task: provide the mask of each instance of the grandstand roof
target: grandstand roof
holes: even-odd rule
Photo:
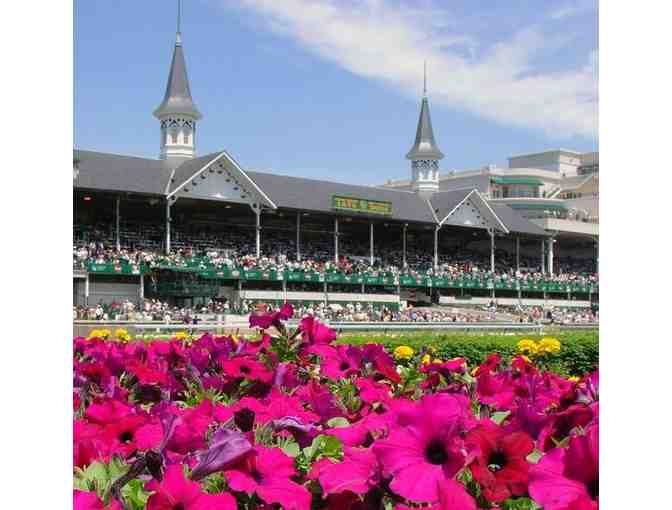
[[[223,164],[228,169],[240,174],[240,178],[254,185],[262,199],[268,206],[300,210],[315,211],[333,214],[332,199],[334,195],[391,203],[392,213],[387,217],[400,221],[436,224],[440,222],[474,190],[470,189],[456,190],[434,193],[429,200],[412,191],[357,185],[243,170],[225,151],[218,152],[187,160],[174,170],[160,160],[82,150],[74,150],[74,159],[79,160],[79,174],[74,180],[74,188],[137,193],[165,196],[175,193],[185,183],[197,175],[210,164]],[[507,205],[492,203],[482,198],[479,193],[478,197],[494,212],[492,222],[501,222],[508,231],[538,236],[547,236],[544,230],[526,219]],[[370,216],[352,210],[348,215]]]
[[[518,233],[539,236],[548,236],[545,230],[525,218],[517,211],[505,204],[499,204],[492,202],[488,202],[490,206],[498,217],[506,226],[509,231],[513,233]]]
[[[118,191],[165,195],[166,186],[172,170],[160,160],[90,151],[80,150],[74,150],[74,158],[79,160],[79,173],[74,182],[75,188],[91,189],[105,191]]]
[[[278,207],[310,210],[333,213],[331,206],[333,195],[350,196],[375,201],[391,202],[392,206],[391,218],[403,221],[408,221],[432,223],[436,222],[431,206],[428,201],[414,192],[339,183],[334,182],[250,171],[246,172],[258,186],[266,192]]]

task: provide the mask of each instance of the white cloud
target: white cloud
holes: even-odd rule
[[[487,47],[467,34],[456,32],[460,22],[447,11],[427,1],[410,7],[398,1],[372,0],[239,0],[241,5],[261,17],[274,32],[290,37],[311,51],[360,76],[382,80],[417,98],[421,84],[422,62],[427,58],[430,75],[429,85],[431,100],[508,125],[542,130],[552,137],[582,136],[589,138],[597,138],[597,51],[587,56],[585,65],[573,70],[535,72],[534,59],[545,46],[546,36],[536,27],[523,29],[509,39]]]

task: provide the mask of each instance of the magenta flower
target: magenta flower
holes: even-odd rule
[[[437,490],[438,494],[438,504],[425,508],[425,510],[477,510],[477,506],[475,501],[472,496],[468,494],[463,485],[454,480],[446,479],[439,482]],[[394,510],[414,510],[413,508],[403,505],[397,505]]]
[[[156,492],[148,498],[146,510],[237,510],[237,503],[231,495],[226,493],[211,495],[203,492],[200,485],[196,482],[188,480],[184,477],[182,466],[175,463],[167,468],[162,483],[152,480],[145,485],[145,489]]]
[[[322,351],[320,364],[321,374],[329,378],[336,380],[347,378],[358,371],[361,367],[363,357],[361,349],[352,346],[340,345],[334,348],[330,347]]]
[[[116,500],[112,499],[110,500],[110,504],[106,506],[94,492],[90,492],[75,490],[73,492],[73,510],[122,510],[121,505]]]
[[[254,447],[257,454],[248,456],[238,465],[236,469],[225,471],[225,476],[231,489],[249,494],[255,493],[264,501],[270,504],[277,503],[287,510],[306,510],[310,509],[311,496],[306,488],[294,482],[290,478],[296,475],[293,459],[285,454],[278,448],[268,448],[258,445]]]
[[[302,334],[302,338],[304,342],[310,345],[319,344],[329,344],[336,339],[336,331],[328,327],[312,316],[307,316],[300,321],[299,328]]]
[[[340,493],[346,491],[361,495],[365,494],[379,482],[378,470],[378,464],[376,456],[370,449],[346,448],[344,457],[341,462],[333,462],[327,458],[317,462],[311,473],[311,478],[318,478],[325,495]]]
[[[544,456],[537,465],[531,467],[529,475],[529,492],[532,498],[546,510],[597,510],[599,506],[599,427],[595,425],[588,428],[585,435],[571,437],[568,448],[555,448]]]
[[[220,361],[220,365],[225,376],[237,379],[241,378],[265,382],[271,382],[273,375],[263,364],[249,357],[235,357],[235,358]]]
[[[293,315],[293,308],[291,304],[285,303],[279,311],[262,314],[250,314],[249,321],[250,328],[258,327],[262,329],[267,329],[272,326],[275,326],[277,330],[284,329],[281,321],[290,319]]]
[[[417,502],[437,502],[439,498],[438,488],[439,483],[452,478],[465,466],[466,455],[460,435],[465,430],[466,418],[469,411],[465,399],[451,394],[436,394],[426,396],[406,412],[401,413],[398,418],[399,425],[391,430],[388,438],[374,443],[373,448],[379,460],[385,475],[392,477],[390,488],[399,495],[409,500]]]

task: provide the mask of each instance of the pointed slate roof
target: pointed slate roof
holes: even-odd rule
[[[154,116],[158,118],[165,115],[172,114],[181,114],[191,116],[199,120],[202,116],[192,99],[188,80],[185,60],[179,31],[177,34],[171,66],[164,98],[161,104],[154,112]]]
[[[422,100],[420,114],[416,134],[415,142],[413,146],[406,156],[409,159],[442,159],[445,155],[439,150],[434,137],[429,109],[428,99],[425,95]]]

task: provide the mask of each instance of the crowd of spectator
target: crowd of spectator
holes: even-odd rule
[[[371,276],[408,276],[419,278],[431,276],[453,279],[476,279],[481,281],[492,280],[496,283],[516,280],[523,283],[546,282],[592,284],[598,283],[598,275],[593,272],[589,261],[580,262],[574,259],[557,259],[555,274],[543,273],[529,261],[523,260],[519,271],[505,259],[497,259],[496,270],[492,274],[488,256],[475,252],[460,251],[449,255],[440,255],[438,267],[433,267],[433,259],[419,253],[418,248],[409,248],[407,260],[417,261],[403,266],[394,251],[386,252],[371,265],[367,257],[342,255],[337,262],[332,258],[326,258],[308,251],[297,261],[293,252],[284,252],[274,255],[264,252],[258,257],[243,249],[228,249],[200,251],[190,247],[172,250],[169,255],[157,250],[115,248],[94,241],[73,246],[73,268],[84,268],[87,263],[129,265],[135,273],[143,263],[151,268],[163,265],[177,268],[194,267],[204,270],[213,269],[217,270],[242,268],[266,271],[309,271],[324,272],[337,271],[347,275],[356,274]],[[563,268],[570,266],[575,269],[569,272]]]

